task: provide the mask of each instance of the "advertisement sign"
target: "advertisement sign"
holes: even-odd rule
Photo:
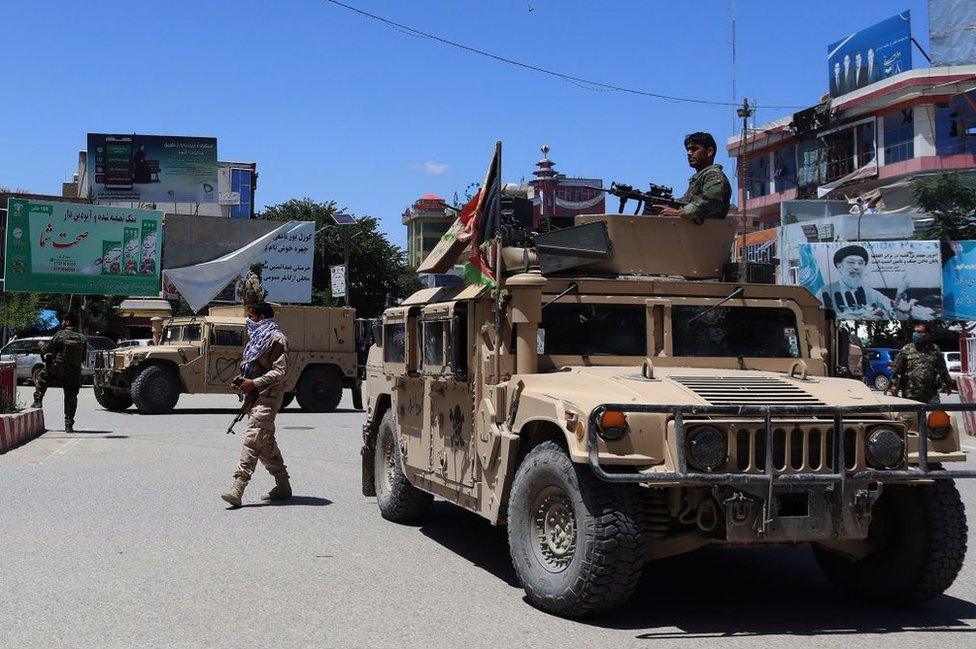
[[[158,294],[160,287],[163,212],[156,211],[10,198],[8,202],[8,214],[6,234],[5,290],[27,292],[145,296]]]
[[[88,135],[87,172],[91,198],[97,201],[127,201],[148,203],[169,202],[198,203],[217,203],[218,197],[217,143],[215,138],[113,134],[90,134]]]
[[[312,273],[314,246],[314,221],[302,221],[289,224],[290,226],[277,234],[257,260],[263,264],[262,275],[262,285],[268,292],[268,300],[283,303],[311,303]]]
[[[944,309],[943,318],[949,320],[976,320],[976,241],[954,241],[942,243],[942,276]]]
[[[828,47],[827,59],[830,97],[837,97],[902,72],[912,69],[910,11],[905,11],[870,27],[854,33]]]
[[[330,266],[331,282],[331,291],[333,297],[345,297],[346,293],[346,278],[344,265],[336,265]]]
[[[939,245],[937,241],[874,241],[862,242],[807,243],[799,245],[799,266],[796,283],[804,286],[820,299],[825,308],[834,309],[839,319],[854,320],[931,320],[942,316],[942,272]]]

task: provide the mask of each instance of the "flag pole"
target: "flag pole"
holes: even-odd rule
[[[497,217],[499,221],[496,225],[495,237],[495,270],[496,286],[495,315],[496,324],[495,329],[494,354],[494,384],[501,383],[500,368],[500,361],[502,338],[501,332],[504,289],[504,280],[502,270],[502,240],[500,223],[500,214],[495,213],[489,216],[493,219]],[[502,181],[502,142],[498,139],[495,144],[494,156],[497,161],[496,176],[499,189],[493,208],[495,212],[500,212],[500,208]],[[501,416],[500,404],[495,404],[496,418]],[[486,187],[483,191],[490,191]]]

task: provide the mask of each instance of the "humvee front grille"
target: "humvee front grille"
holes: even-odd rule
[[[688,388],[711,404],[736,406],[741,405],[758,406],[771,405],[821,406],[825,404],[799,387],[778,378],[765,376],[670,376],[672,380]]]
[[[826,473],[833,471],[832,443],[833,428],[828,426],[801,426],[777,427],[773,429],[772,468],[774,474],[805,472]],[[732,470],[761,473],[765,472],[766,457],[765,438],[762,426],[742,427],[729,440]],[[858,451],[863,447],[863,432],[851,427],[844,429],[843,448],[843,461],[846,470],[850,471],[862,468],[864,454]]]

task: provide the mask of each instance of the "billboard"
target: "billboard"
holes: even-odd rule
[[[279,232],[258,258],[258,262],[263,263],[262,278],[262,285],[268,292],[268,299],[275,302],[290,303],[311,303],[315,222],[311,221],[291,222],[288,227]],[[241,272],[246,276],[248,269],[244,268]]]
[[[870,27],[854,33],[828,47],[827,59],[830,96],[835,97],[851,92],[870,84],[911,69],[911,45],[910,12],[905,11]]]
[[[192,203],[218,203],[217,142],[215,138],[121,134],[100,134],[88,133],[87,171],[90,196],[97,201],[126,201],[150,203],[169,202]]]
[[[947,320],[976,320],[976,241],[953,241],[942,243],[942,275],[944,308],[943,318]]]
[[[163,226],[163,212],[156,211],[10,198],[8,202],[8,213],[6,233],[5,290],[26,292],[146,296],[159,294]]]
[[[839,319],[854,320],[932,320],[942,316],[942,268],[938,241],[896,241],[840,242],[800,244],[797,283],[804,286],[820,299],[825,308],[834,309]]]

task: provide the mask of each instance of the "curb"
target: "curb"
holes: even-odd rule
[[[29,409],[18,413],[0,415],[0,454],[3,454],[39,436],[45,432],[43,409]]]

